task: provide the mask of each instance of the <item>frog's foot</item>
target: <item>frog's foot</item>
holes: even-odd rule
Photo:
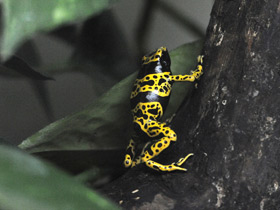
[[[176,170],[185,171],[187,171],[187,169],[180,167],[174,163],[173,163],[169,165],[164,165],[151,160],[149,160],[145,162],[146,165],[151,168],[155,170],[160,171],[168,172]]]
[[[150,160],[149,160],[145,162],[147,166],[155,170],[162,171],[166,171],[168,172],[176,170],[184,171],[188,171],[186,170],[188,169],[180,167],[188,158],[194,155],[195,154],[191,153],[186,156],[182,158],[181,157],[177,163],[173,163],[169,165],[163,165],[154,161]]]
[[[123,163],[126,168],[130,168],[128,167],[132,166],[132,159],[130,155],[126,154],[125,157],[125,159]]]
[[[133,163],[133,161],[135,154],[135,143],[133,139],[131,139],[129,144],[126,150],[126,152],[125,159],[123,163],[126,168],[131,167]]]
[[[178,82],[179,81],[185,81],[194,82],[194,81],[199,79],[203,74],[203,60],[204,56],[203,55],[199,55],[201,56],[198,56],[197,61],[198,59],[198,64],[196,69],[193,71],[191,71],[191,74],[181,75],[171,75],[170,77],[170,81]]]

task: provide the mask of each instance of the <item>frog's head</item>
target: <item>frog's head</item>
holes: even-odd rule
[[[124,166],[127,168],[131,166],[132,164],[132,160],[130,155],[128,154],[126,154],[124,162]]]
[[[142,61],[142,68],[147,70],[148,69],[154,72],[145,72],[148,73],[156,73],[170,71],[170,65],[171,63],[168,51],[166,47],[161,47],[147,56],[143,56]]]

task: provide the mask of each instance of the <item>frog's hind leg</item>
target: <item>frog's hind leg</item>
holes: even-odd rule
[[[135,143],[133,139],[131,139],[129,143],[129,144],[126,149],[126,153],[124,162],[124,166],[127,168],[131,166],[132,166],[133,160],[135,156]]]
[[[187,169],[180,167],[190,156],[193,156],[193,153],[188,154],[186,157],[180,159],[177,163],[173,163],[169,165],[164,165],[156,162],[152,160],[149,160],[145,162],[146,165],[151,168],[155,170],[162,171],[166,171],[168,172],[176,170],[187,171]]]
[[[146,128],[146,133],[152,138],[161,138],[158,140],[156,140],[156,142],[150,145],[143,150],[141,154],[141,162],[146,162],[151,159],[158,155],[164,150],[170,146],[170,144],[176,142],[177,138],[177,136],[175,132],[169,127],[164,123],[159,122],[155,121],[151,121],[149,124],[147,130]]]
[[[189,157],[193,155],[192,153],[183,158],[182,158],[176,163],[174,163],[170,165],[163,165],[159,163],[152,161],[151,159],[160,154],[162,151],[170,146],[170,144],[176,142],[177,138],[177,136],[175,132],[169,127],[164,123],[154,121],[150,123],[148,127],[147,132],[150,137],[158,137],[162,136],[161,138],[154,143],[148,146],[142,151],[141,156],[141,161],[138,162],[140,163],[144,162],[147,166],[156,170],[167,171],[179,170],[186,171],[186,169],[180,167]]]

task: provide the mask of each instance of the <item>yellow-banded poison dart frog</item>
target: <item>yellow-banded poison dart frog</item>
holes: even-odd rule
[[[202,65],[203,61],[203,56],[198,56],[198,64],[196,69],[189,75],[172,75],[170,68],[171,63],[168,51],[165,47],[161,47],[156,51],[147,56],[144,56],[142,60],[142,66],[134,83],[130,98],[131,106],[131,110],[133,117],[133,126],[136,136],[146,143],[141,153],[138,157],[135,157],[136,144],[135,137],[131,139],[127,148],[124,163],[124,167],[133,167],[141,163],[145,163],[150,168],[160,171],[172,171],[177,170],[186,171],[186,168],[179,167],[193,154],[191,153],[180,159],[177,163],[173,163],[169,165],[164,165],[151,160],[160,153],[171,145],[169,144],[176,142],[177,138],[176,133],[164,123],[160,122],[160,120],[168,104],[173,82],[186,81],[193,82],[198,79],[203,73],[203,69]]]

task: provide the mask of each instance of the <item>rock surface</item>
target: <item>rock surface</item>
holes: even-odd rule
[[[205,73],[193,95],[190,99],[186,100],[172,123],[172,128],[178,133],[178,141],[161,157],[160,162],[170,163],[191,152],[196,153],[184,166],[188,168],[188,172],[161,173],[153,171],[143,166],[136,167],[130,170],[120,178],[109,184],[103,189],[103,193],[126,209],[190,209],[194,210],[231,209],[280,209],[280,107],[280,0],[260,0],[250,1],[238,0],[234,1],[226,0],[216,0],[212,12],[203,51],[205,55]]]

